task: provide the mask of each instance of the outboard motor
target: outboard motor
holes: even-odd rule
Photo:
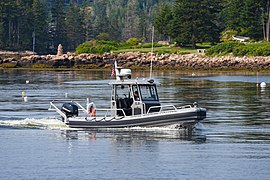
[[[75,104],[71,102],[67,103],[64,103],[61,108],[61,111],[65,113],[68,119],[69,116],[70,117],[78,116],[78,106]]]

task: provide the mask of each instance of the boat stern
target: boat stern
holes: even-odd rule
[[[207,112],[206,108],[197,108],[196,113],[197,111],[197,120],[200,121],[206,118],[206,110]]]

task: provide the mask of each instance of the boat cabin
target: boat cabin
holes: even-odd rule
[[[154,112],[158,112],[160,109],[160,104],[156,86],[156,84],[153,79],[149,80],[140,80],[136,79],[131,81],[131,71],[126,69],[121,69],[119,74],[115,74],[119,77],[115,80],[110,82],[111,87],[112,85],[111,107],[112,110],[115,110],[115,112],[111,112],[115,115],[122,116],[127,116],[140,115],[149,113]],[[121,72],[124,71],[125,73]]]

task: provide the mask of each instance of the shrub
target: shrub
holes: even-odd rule
[[[270,44],[268,44],[266,45],[257,47],[255,53],[257,56],[270,56]]]
[[[113,41],[97,40],[91,40],[79,45],[76,49],[76,54],[87,53],[101,54],[112,51],[113,50],[117,50],[118,48],[118,43]]]
[[[270,56],[270,43],[265,43],[251,44],[247,44],[232,42],[224,42],[210,48],[211,49],[206,50],[206,55],[226,55],[230,53],[231,53],[235,56],[243,56],[247,55],[252,56]]]
[[[139,44],[139,40],[136,38],[131,38],[127,40],[127,43],[131,45],[131,46],[135,46]]]
[[[238,32],[234,30],[225,30],[227,31],[223,31],[221,34],[221,40],[224,41],[231,41],[234,39],[231,37],[238,34]]]
[[[118,43],[119,50],[120,49],[130,49],[133,47],[127,42],[122,42]]]
[[[109,34],[107,33],[100,33],[97,37],[97,39],[102,40],[108,41],[110,38]]]
[[[240,43],[235,42],[231,41],[227,41],[229,42],[224,42],[210,48],[206,50],[206,55],[223,55],[227,54],[232,53],[234,48],[237,46],[239,46]]]
[[[238,44],[240,45],[235,46],[232,53],[233,53],[234,56],[244,56],[248,54],[249,54],[249,49],[246,45],[242,44]]]

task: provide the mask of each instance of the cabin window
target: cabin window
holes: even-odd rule
[[[115,86],[116,90],[116,96],[115,94],[116,102],[116,106],[118,109],[122,109],[124,110],[126,115],[130,115],[131,113],[131,106],[133,102],[132,98],[131,97],[131,86],[127,85],[117,85]]]
[[[141,97],[143,101],[158,101],[158,97],[156,87],[155,85],[140,85],[139,88],[140,86]]]
[[[133,85],[133,96],[135,101],[140,101],[140,97],[138,87],[137,85]]]
[[[122,99],[126,98],[130,98],[131,93],[129,85],[116,85],[116,99],[122,98]]]

